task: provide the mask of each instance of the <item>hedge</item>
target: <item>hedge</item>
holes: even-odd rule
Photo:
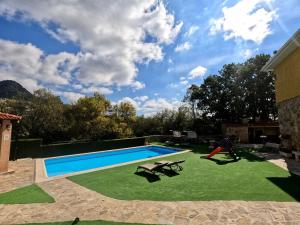
[[[21,139],[16,141],[12,141],[10,159],[14,160],[22,158],[42,158],[60,156],[73,154],[86,153],[91,152],[108,150],[122,148],[132,147],[145,145],[146,137],[137,137],[139,138],[116,139],[111,140],[91,141],[80,141],[63,143],[42,145],[42,139]]]
[[[15,160],[19,158],[27,158],[32,156],[30,155],[36,155],[37,153],[40,154],[41,150],[42,143],[42,139],[20,139],[16,140],[12,140],[11,144],[10,159],[11,160]],[[34,157],[35,158],[38,156]]]

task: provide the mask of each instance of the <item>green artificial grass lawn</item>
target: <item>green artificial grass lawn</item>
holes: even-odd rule
[[[54,199],[46,193],[39,187],[37,185],[33,184],[25,187],[14,190],[9,192],[3,193],[0,194],[0,204],[21,204],[40,203],[50,203],[54,202]]]
[[[202,158],[206,154],[199,154],[199,152],[207,152],[207,146],[194,146],[193,152],[162,158],[165,160],[179,160],[184,159],[187,161],[183,164],[184,170],[176,174],[168,173],[159,177],[151,175],[146,172],[135,173],[137,165],[144,164],[145,162],[128,165],[69,177],[70,180],[95,191],[116,199],[133,200],[150,200],[173,201],[196,200],[235,200],[280,201],[300,201],[300,195],[299,189],[300,183],[298,177],[291,176],[288,172],[247,152],[239,153],[242,158],[239,162],[232,162],[232,160],[223,154],[214,155],[213,160]],[[145,163],[153,162],[153,160]]]
[[[66,222],[62,222],[46,223],[35,223],[25,224],[28,225],[70,225],[74,224],[83,225],[143,225],[145,224],[129,223],[117,222],[103,221],[97,220],[99,221],[81,221],[77,223],[73,223],[73,221]],[[152,225],[150,224],[149,224],[147,225]]]

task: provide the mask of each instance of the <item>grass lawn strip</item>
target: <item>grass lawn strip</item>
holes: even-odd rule
[[[17,189],[9,192],[3,193],[0,194],[0,204],[22,204],[41,203],[53,203],[54,199],[46,193],[39,187],[37,185],[33,184],[28,186]]]
[[[265,201],[300,201],[300,194],[298,190],[300,185],[299,179],[290,176],[288,172],[247,152],[240,153],[242,160],[235,162],[223,154],[214,155],[214,160],[209,160],[202,158],[206,154],[199,154],[199,152],[207,152],[207,146],[195,146],[192,152],[165,158],[163,160],[179,160],[184,159],[187,161],[183,164],[184,170],[176,174],[168,174],[157,177],[144,172],[135,175],[136,166],[144,163],[139,163],[83,174],[70,177],[68,179],[90,189],[102,194],[116,199],[131,200],[150,200],[165,201],[228,200]],[[153,160],[146,163],[155,162]]]

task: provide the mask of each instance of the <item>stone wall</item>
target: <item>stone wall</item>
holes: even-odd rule
[[[296,150],[300,151],[300,96],[298,96],[298,97],[281,102],[278,105],[279,117],[279,121],[280,131],[281,135],[289,135],[291,138],[290,144],[289,148],[298,149]]]
[[[225,135],[231,136],[232,135],[236,136],[238,139],[240,143],[247,143],[249,142],[248,137],[248,126],[237,126],[235,127],[226,127],[225,130]]]

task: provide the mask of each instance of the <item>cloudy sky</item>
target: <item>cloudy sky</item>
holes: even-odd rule
[[[98,92],[104,94],[115,103],[124,100],[132,102],[138,109],[139,113],[150,114],[163,108],[172,108],[178,106],[184,95],[187,87],[192,83],[200,84],[207,75],[217,72],[225,63],[240,62],[258,53],[271,53],[279,48],[300,26],[300,7],[299,0],[193,0],[168,0],[164,1],[148,0],[82,0],[0,0],[0,80],[15,80],[31,91],[40,88],[47,88],[60,95],[65,102],[73,102],[80,97]]]

